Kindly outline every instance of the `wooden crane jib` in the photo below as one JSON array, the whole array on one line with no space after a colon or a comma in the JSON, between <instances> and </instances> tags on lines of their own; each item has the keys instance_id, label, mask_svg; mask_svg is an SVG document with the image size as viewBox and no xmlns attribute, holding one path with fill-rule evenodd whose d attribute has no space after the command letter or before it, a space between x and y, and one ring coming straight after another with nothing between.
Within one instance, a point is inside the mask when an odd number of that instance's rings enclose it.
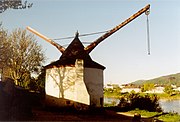
<instances>
[{"instance_id":1,"label":"wooden crane jib","mask_svg":"<svg viewBox=\"0 0 180 122\"><path fill-rule=\"evenodd\" d=\"M101 42L105 39L110 36L124 26L139 16L143 13L150 9L150 4L149 4L143 8L136 13L134 14L123 22L118 25L117 26L110 30L106 33L97 39L85 48L86 52L89 53Z\"/></svg>"},{"instance_id":2,"label":"wooden crane jib","mask_svg":"<svg viewBox=\"0 0 180 122\"><path fill-rule=\"evenodd\" d=\"M123 27L133 20L139 16L143 13L149 10L150 8L150 4L149 4L143 8L136 13L131 16L127 19L112 29L107 32L103 35L97 39L89 45L86 47L84 49L88 55L100 42L101 42ZM35 30L29 27L27 27L27 31L28 30L33 33L40 37L54 46L62 53L64 53L65 49L64 47L50 39L45 36L41 34Z\"/></svg>"},{"instance_id":3,"label":"wooden crane jib","mask_svg":"<svg viewBox=\"0 0 180 122\"><path fill-rule=\"evenodd\" d=\"M65 51L65 48L59 44L48 38L42 34L41 34L35 30L28 26L27 29L28 30L33 33L40 37L41 38L48 42L54 46L62 53Z\"/></svg>"}]
</instances>

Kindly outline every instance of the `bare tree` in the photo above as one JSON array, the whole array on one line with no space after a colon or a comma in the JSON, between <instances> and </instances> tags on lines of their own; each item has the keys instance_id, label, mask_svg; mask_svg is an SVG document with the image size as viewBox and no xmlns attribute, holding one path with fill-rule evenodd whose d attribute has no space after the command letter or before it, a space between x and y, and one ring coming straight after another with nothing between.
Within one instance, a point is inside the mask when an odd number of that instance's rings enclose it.
<instances>
[{"instance_id":1,"label":"bare tree","mask_svg":"<svg viewBox=\"0 0 180 122\"><path fill-rule=\"evenodd\" d=\"M22 1L23 0L0 0L0 13L2 13L7 10L10 9L22 9L31 8L33 4L34 3L28 3L26 0L23 4Z\"/></svg>"},{"instance_id":2,"label":"bare tree","mask_svg":"<svg viewBox=\"0 0 180 122\"><path fill-rule=\"evenodd\" d=\"M3 78L4 70L2 69L4 69L10 53L8 53L10 48L7 40L8 40L7 30L6 32L0 25L0 72L1 78L0 76L1 79L0 80L3 80L4 76Z\"/></svg>"},{"instance_id":3,"label":"bare tree","mask_svg":"<svg viewBox=\"0 0 180 122\"><path fill-rule=\"evenodd\" d=\"M4 48L1 49L6 53L1 54L5 56L2 57L6 57L5 66L6 72L6 76L10 77L15 80L16 85L21 85L26 86L32 74L37 74L40 72L42 65L43 61L44 63L45 58L44 54L40 45L39 46L35 40L34 36L27 34L26 30L19 29L15 29L9 36L8 34L8 38L5 42L9 45L8 46L7 50ZM0 59L1 61L1 57Z\"/></svg>"}]
</instances>

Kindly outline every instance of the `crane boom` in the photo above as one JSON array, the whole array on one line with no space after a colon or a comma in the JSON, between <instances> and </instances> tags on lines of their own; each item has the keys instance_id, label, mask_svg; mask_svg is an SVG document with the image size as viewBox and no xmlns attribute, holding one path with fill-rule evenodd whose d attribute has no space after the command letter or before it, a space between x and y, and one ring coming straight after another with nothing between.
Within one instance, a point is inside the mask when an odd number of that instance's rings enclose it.
<instances>
[{"instance_id":1,"label":"crane boom","mask_svg":"<svg viewBox=\"0 0 180 122\"><path fill-rule=\"evenodd\" d=\"M117 31L130 22L139 16L143 13L147 11L150 7L150 4L149 4L143 8L136 13L131 16L127 19L112 29L110 30L106 33L97 39L85 48L85 49L88 54L101 42L105 39L110 36Z\"/></svg>"},{"instance_id":2,"label":"crane boom","mask_svg":"<svg viewBox=\"0 0 180 122\"><path fill-rule=\"evenodd\" d=\"M41 34L35 30L30 27L27 27L27 31L28 30L33 33L40 37L41 38L48 42L54 46L62 53L65 51L65 48L52 40Z\"/></svg>"}]
</instances>

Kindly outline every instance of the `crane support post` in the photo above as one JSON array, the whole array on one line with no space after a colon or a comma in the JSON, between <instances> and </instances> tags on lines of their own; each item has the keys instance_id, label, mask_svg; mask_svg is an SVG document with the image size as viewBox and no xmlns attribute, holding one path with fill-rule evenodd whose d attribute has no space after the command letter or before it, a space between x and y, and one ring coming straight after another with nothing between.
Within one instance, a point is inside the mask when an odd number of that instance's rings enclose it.
<instances>
[{"instance_id":1,"label":"crane support post","mask_svg":"<svg viewBox=\"0 0 180 122\"><path fill-rule=\"evenodd\" d=\"M114 33L120 29L133 20L139 16L143 13L150 9L150 4L149 4L143 8L136 13L131 16L127 19L112 29L110 30L106 33L97 39L89 45L86 47L85 48L86 52L89 53L101 42L105 39L110 36Z\"/></svg>"},{"instance_id":2,"label":"crane support post","mask_svg":"<svg viewBox=\"0 0 180 122\"><path fill-rule=\"evenodd\" d=\"M28 26L27 28L26 26L26 29L38 36L48 42L54 46L62 53L65 51L65 48L52 40L40 33Z\"/></svg>"}]
</instances>

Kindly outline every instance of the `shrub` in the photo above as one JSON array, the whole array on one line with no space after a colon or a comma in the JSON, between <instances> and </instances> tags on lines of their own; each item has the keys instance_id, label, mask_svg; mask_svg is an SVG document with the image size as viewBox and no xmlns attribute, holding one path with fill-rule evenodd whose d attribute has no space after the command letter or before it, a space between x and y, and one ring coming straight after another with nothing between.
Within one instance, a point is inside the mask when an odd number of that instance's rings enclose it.
<instances>
[{"instance_id":1,"label":"shrub","mask_svg":"<svg viewBox=\"0 0 180 122\"><path fill-rule=\"evenodd\" d=\"M147 94L143 96L143 95L138 94L140 93L135 94L137 93L129 93L120 98L120 101L118 105L120 107L125 107L129 109L129 110L133 110L137 108L139 108L141 110L154 111L158 111L158 112L162 111L162 110L159 104L157 95L154 94L152 95Z\"/></svg>"},{"instance_id":2,"label":"shrub","mask_svg":"<svg viewBox=\"0 0 180 122\"><path fill-rule=\"evenodd\" d=\"M171 85L167 85L166 87L165 85L164 92L170 95L172 95L174 91L172 86Z\"/></svg>"}]
</instances>

